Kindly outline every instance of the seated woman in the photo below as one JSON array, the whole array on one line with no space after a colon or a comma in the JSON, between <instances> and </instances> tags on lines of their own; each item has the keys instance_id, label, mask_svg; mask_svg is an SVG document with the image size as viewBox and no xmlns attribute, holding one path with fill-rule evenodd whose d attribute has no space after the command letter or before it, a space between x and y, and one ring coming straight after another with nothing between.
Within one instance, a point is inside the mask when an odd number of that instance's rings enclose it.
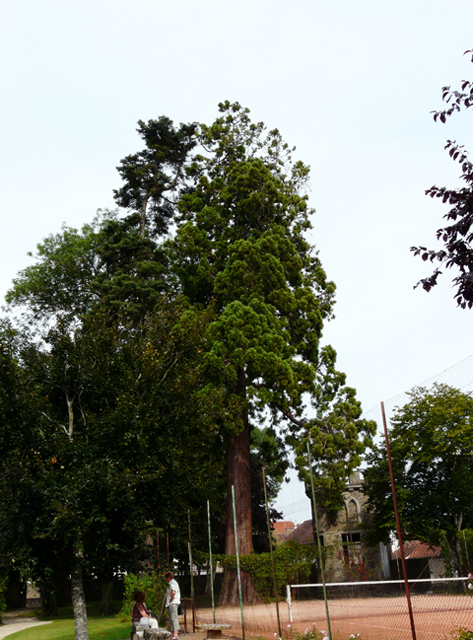
<instances>
[{"instance_id":1,"label":"seated woman","mask_svg":"<svg viewBox=\"0 0 473 640\"><path fill-rule=\"evenodd\" d=\"M132 619L133 623L151 627L152 628L158 628L158 623L156 619L151 617L151 610L148 610L144 601L145 599L145 593L142 591L137 591L135 595L135 602L132 609Z\"/></svg>"}]
</instances>

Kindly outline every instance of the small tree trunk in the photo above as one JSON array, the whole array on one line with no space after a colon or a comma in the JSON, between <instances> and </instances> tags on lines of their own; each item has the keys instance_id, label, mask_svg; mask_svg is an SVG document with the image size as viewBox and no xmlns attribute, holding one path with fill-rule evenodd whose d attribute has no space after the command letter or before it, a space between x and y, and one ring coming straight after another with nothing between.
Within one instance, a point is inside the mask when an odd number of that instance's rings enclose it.
<instances>
[{"instance_id":1,"label":"small tree trunk","mask_svg":"<svg viewBox=\"0 0 473 640\"><path fill-rule=\"evenodd\" d=\"M83 585L83 571L82 567L83 561L83 552L82 543L79 535L74 551L74 560L71 578L71 591L75 625L75 640L89 640L86 605L85 596Z\"/></svg>"},{"instance_id":2,"label":"small tree trunk","mask_svg":"<svg viewBox=\"0 0 473 640\"><path fill-rule=\"evenodd\" d=\"M41 615L45 617L57 616L57 595L55 591L40 588L41 602Z\"/></svg>"},{"instance_id":3,"label":"small tree trunk","mask_svg":"<svg viewBox=\"0 0 473 640\"><path fill-rule=\"evenodd\" d=\"M113 598L113 588L114 584L113 581L107 581L102 583L101 588L101 603L100 612L102 616L107 615L114 613Z\"/></svg>"},{"instance_id":4,"label":"small tree trunk","mask_svg":"<svg viewBox=\"0 0 473 640\"><path fill-rule=\"evenodd\" d=\"M207 568L207 573L205 585L205 593L206 595L211 594L212 588L211 582L215 583L215 579L217 568L217 566L215 562L214 562L212 566L212 572L210 572L210 563L208 563Z\"/></svg>"},{"instance_id":5,"label":"small tree trunk","mask_svg":"<svg viewBox=\"0 0 473 640\"><path fill-rule=\"evenodd\" d=\"M235 506L238 540L238 549L241 556L248 555L253 552L251 504L250 465L249 431L247 414L244 410L242 417L244 428L240 433L232 438L231 444L227 452L227 488L225 553L229 555L236 555L232 494L231 487L234 486L235 498ZM239 592L236 570L225 569L224 579L220 596L220 605L234 605L239 603ZM249 573L241 571L242 596L243 601L248 604L259 601L259 597Z\"/></svg>"}]
</instances>

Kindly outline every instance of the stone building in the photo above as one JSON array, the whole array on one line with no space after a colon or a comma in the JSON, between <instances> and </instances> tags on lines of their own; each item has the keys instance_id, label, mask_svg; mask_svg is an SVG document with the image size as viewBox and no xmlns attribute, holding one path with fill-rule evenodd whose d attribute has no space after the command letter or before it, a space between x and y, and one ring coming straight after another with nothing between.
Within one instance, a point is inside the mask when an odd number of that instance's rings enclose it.
<instances>
[{"instance_id":1,"label":"stone building","mask_svg":"<svg viewBox=\"0 0 473 640\"><path fill-rule=\"evenodd\" d=\"M390 575L388 550L386 546L381 544L374 548L368 548L363 541L364 524L370 518L366 508L367 499L363 492L363 481L359 472L355 472L350 478L344 493L344 505L336 516L329 515L322 508L318 508L319 534L326 558L325 569L325 582L342 582L389 579ZM313 523L311 519L298 527L288 536L288 540L296 540L304 544L315 544L313 532Z\"/></svg>"}]
</instances>

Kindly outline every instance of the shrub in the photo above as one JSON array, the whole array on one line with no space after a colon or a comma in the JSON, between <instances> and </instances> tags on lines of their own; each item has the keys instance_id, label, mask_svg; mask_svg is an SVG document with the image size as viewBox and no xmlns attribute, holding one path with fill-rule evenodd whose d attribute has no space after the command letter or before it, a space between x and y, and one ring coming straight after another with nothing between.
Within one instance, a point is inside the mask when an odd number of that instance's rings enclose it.
<instances>
[{"instance_id":1,"label":"shrub","mask_svg":"<svg viewBox=\"0 0 473 640\"><path fill-rule=\"evenodd\" d=\"M470 630L464 627L460 627L459 629L452 631L450 635L453 640L473 640L473 631Z\"/></svg>"},{"instance_id":2,"label":"shrub","mask_svg":"<svg viewBox=\"0 0 473 640\"><path fill-rule=\"evenodd\" d=\"M273 552L274 556L276 580L276 589L279 596L287 583L295 582L296 577L298 581L307 581L313 566L318 560L318 550L315 546L301 545L300 543L291 541L276 548ZM245 556L240 556L240 569L250 574L259 596L264 600L269 601L275 597L270 553L255 553ZM218 562L224 569L236 569L236 556L219 554L214 556L214 562ZM196 551L194 557L194 562L203 567L208 567L208 554Z\"/></svg>"},{"instance_id":3,"label":"shrub","mask_svg":"<svg viewBox=\"0 0 473 640\"><path fill-rule=\"evenodd\" d=\"M146 596L146 605L148 609L152 610L153 614L158 618L163 602L167 586L167 583L163 575L157 572L149 572L137 574L128 574L124 579L125 589L122 607L118 615L119 619L124 622L131 620L131 612L135 599L135 594L137 590L143 591ZM165 619L168 612L164 608L161 625Z\"/></svg>"}]
</instances>

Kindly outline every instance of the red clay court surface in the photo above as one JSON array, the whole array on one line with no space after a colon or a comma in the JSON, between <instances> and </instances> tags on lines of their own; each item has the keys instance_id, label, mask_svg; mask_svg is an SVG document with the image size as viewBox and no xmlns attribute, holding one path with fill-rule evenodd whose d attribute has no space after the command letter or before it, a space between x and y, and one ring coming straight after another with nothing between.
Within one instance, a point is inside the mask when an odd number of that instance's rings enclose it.
<instances>
[{"instance_id":1,"label":"red clay court surface","mask_svg":"<svg viewBox=\"0 0 473 640\"><path fill-rule=\"evenodd\" d=\"M362 640L410 640L412 636L408 612L407 602L405 596L389 597L332 599L328 603L332 635L335 640L349 640L350 636L361 632ZM473 597L466 595L433 595L423 594L411 596L414 621L417 640L443 640L450 637L451 632L462 627L473 630ZM293 621L290 625L288 607L284 601L279 604L280 618L283 636L290 635L289 625L296 631L303 631L315 623L316 629L328 632L324 600L311 600L309 601L292 601ZM261 635L267 638L273 638L278 631L276 604L260 605L244 606L245 634L249 638ZM241 636L241 615L239 607L218 607L216 611L216 622L229 623L233 626L227 634ZM197 613L199 622L212 622L212 611L208 609L200 609Z\"/></svg>"}]
</instances>

